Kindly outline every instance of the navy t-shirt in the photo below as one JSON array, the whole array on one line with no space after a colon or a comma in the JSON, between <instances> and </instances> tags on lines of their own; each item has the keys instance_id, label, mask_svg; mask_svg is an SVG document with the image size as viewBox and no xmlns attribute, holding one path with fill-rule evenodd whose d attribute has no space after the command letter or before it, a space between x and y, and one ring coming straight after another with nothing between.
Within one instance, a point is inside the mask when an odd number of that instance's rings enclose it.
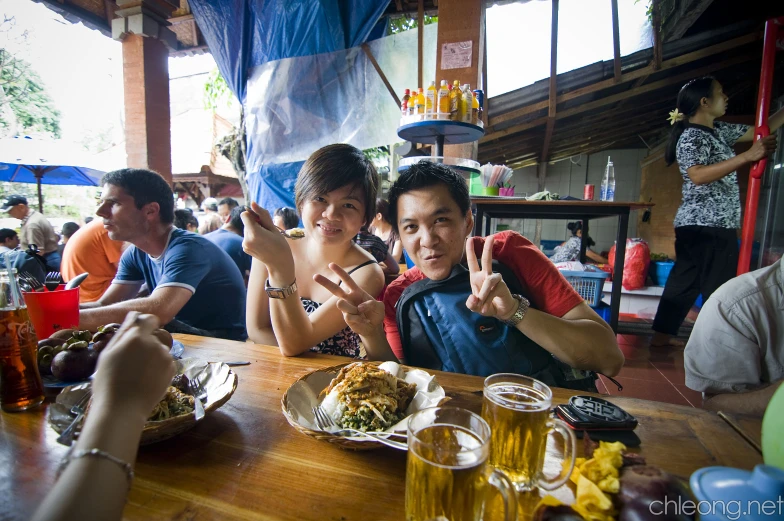
<instances>
[{"instance_id":1,"label":"navy t-shirt","mask_svg":"<svg viewBox=\"0 0 784 521\"><path fill-rule=\"evenodd\" d=\"M224 229L219 229L204 235L204 237L212 242L228 254L235 263L243 276L251 270L251 256L244 252L242 245L244 239L237 234Z\"/></svg>"},{"instance_id":2,"label":"navy t-shirt","mask_svg":"<svg viewBox=\"0 0 784 521\"><path fill-rule=\"evenodd\" d=\"M174 318L193 327L216 332L221 337L240 340L246 339L245 320L246 288L239 270L230 257L216 245L199 235L173 227L167 248L160 257L154 258L134 246L127 249L121 258L117 275L113 283L126 284L139 284L146 283L151 292L158 287L174 286L185 288L193 292L192 297Z\"/></svg>"}]
</instances>

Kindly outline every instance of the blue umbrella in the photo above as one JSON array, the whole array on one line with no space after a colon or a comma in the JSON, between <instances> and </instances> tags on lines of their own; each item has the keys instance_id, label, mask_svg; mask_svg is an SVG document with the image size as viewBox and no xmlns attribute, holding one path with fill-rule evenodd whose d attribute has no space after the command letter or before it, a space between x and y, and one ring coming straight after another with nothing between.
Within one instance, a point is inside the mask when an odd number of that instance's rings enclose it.
<instances>
[{"instance_id":1,"label":"blue umbrella","mask_svg":"<svg viewBox=\"0 0 784 521\"><path fill-rule=\"evenodd\" d=\"M67 142L44 139L36 139L26 135L0 139L0 181L30 183L37 183L38 192L39 210L43 213L43 199L41 189L41 184L64 185L98 186L104 172L84 165L90 163L90 158L84 154L78 146Z\"/></svg>"}]
</instances>

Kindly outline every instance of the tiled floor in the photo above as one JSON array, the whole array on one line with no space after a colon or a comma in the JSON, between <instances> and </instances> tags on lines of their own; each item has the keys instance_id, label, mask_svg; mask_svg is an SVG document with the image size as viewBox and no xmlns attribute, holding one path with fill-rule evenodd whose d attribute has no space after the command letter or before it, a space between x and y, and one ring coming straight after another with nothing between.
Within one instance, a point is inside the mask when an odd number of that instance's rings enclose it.
<instances>
[{"instance_id":1,"label":"tiled floor","mask_svg":"<svg viewBox=\"0 0 784 521\"><path fill-rule=\"evenodd\" d=\"M683 348L668 347L664 348L650 348L650 336L618 335L619 346L627 359L623 369L615 379L624 387L620 392L617 386L604 377L600 377L601 382L597 382L598 391L615 396L623 396L696 407L701 407L702 399L700 393L688 389L685 385L683 354Z\"/></svg>"}]
</instances>

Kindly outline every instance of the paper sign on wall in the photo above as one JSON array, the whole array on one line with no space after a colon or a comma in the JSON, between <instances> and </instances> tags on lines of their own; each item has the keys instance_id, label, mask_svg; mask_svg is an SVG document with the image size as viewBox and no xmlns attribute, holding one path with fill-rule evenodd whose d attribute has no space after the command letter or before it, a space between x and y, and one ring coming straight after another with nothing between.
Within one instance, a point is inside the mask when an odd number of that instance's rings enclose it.
<instances>
[{"instance_id":1,"label":"paper sign on wall","mask_svg":"<svg viewBox=\"0 0 784 521\"><path fill-rule=\"evenodd\" d=\"M465 42L448 43L442 44L441 67L442 70L462 68L469 68L472 64L472 41L463 41Z\"/></svg>"}]
</instances>

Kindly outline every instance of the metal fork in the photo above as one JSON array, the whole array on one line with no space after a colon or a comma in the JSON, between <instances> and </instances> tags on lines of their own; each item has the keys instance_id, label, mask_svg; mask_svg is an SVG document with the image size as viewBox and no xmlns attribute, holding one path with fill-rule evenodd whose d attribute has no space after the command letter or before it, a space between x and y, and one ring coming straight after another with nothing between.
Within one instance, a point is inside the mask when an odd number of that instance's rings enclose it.
<instances>
[{"instance_id":1,"label":"metal fork","mask_svg":"<svg viewBox=\"0 0 784 521\"><path fill-rule=\"evenodd\" d=\"M45 282L45 286L48 291L55 291L62 282L61 276L60 272L53 272L46 273Z\"/></svg>"},{"instance_id":2,"label":"metal fork","mask_svg":"<svg viewBox=\"0 0 784 521\"><path fill-rule=\"evenodd\" d=\"M86 405L91 395L91 391L88 390L80 400L76 404L71 407L70 411L75 417L66 429L61 434L56 441L64 445L68 446L72 445L76 427L80 424L85 412L84 408Z\"/></svg>"},{"instance_id":3,"label":"metal fork","mask_svg":"<svg viewBox=\"0 0 784 521\"><path fill-rule=\"evenodd\" d=\"M19 274L19 278L27 283L32 289L32 291L37 292L44 290L45 286L35 277L30 273L26 271L23 271Z\"/></svg>"},{"instance_id":4,"label":"metal fork","mask_svg":"<svg viewBox=\"0 0 784 521\"><path fill-rule=\"evenodd\" d=\"M206 401L207 393L202 384L199 375L196 375L195 377L189 380L189 387L194 399L194 413L196 421L202 420L206 413L203 406L203 401Z\"/></svg>"},{"instance_id":5,"label":"metal fork","mask_svg":"<svg viewBox=\"0 0 784 521\"><path fill-rule=\"evenodd\" d=\"M317 425L321 430L337 436L354 435L366 436L387 446L400 450L407 450L407 444L400 442L387 439L384 436L392 435L407 438L407 436L403 434L391 432L367 432L349 428L341 428L335 423L334 419L319 406L314 406L313 411L314 416Z\"/></svg>"},{"instance_id":6,"label":"metal fork","mask_svg":"<svg viewBox=\"0 0 784 521\"><path fill-rule=\"evenodd\" d=\"M290 234L289 235L289 231L276 226L283 236L289 239L294 240L303 239L305 235L299 236L294 236Z\"/></svg>"}]
</instances>

